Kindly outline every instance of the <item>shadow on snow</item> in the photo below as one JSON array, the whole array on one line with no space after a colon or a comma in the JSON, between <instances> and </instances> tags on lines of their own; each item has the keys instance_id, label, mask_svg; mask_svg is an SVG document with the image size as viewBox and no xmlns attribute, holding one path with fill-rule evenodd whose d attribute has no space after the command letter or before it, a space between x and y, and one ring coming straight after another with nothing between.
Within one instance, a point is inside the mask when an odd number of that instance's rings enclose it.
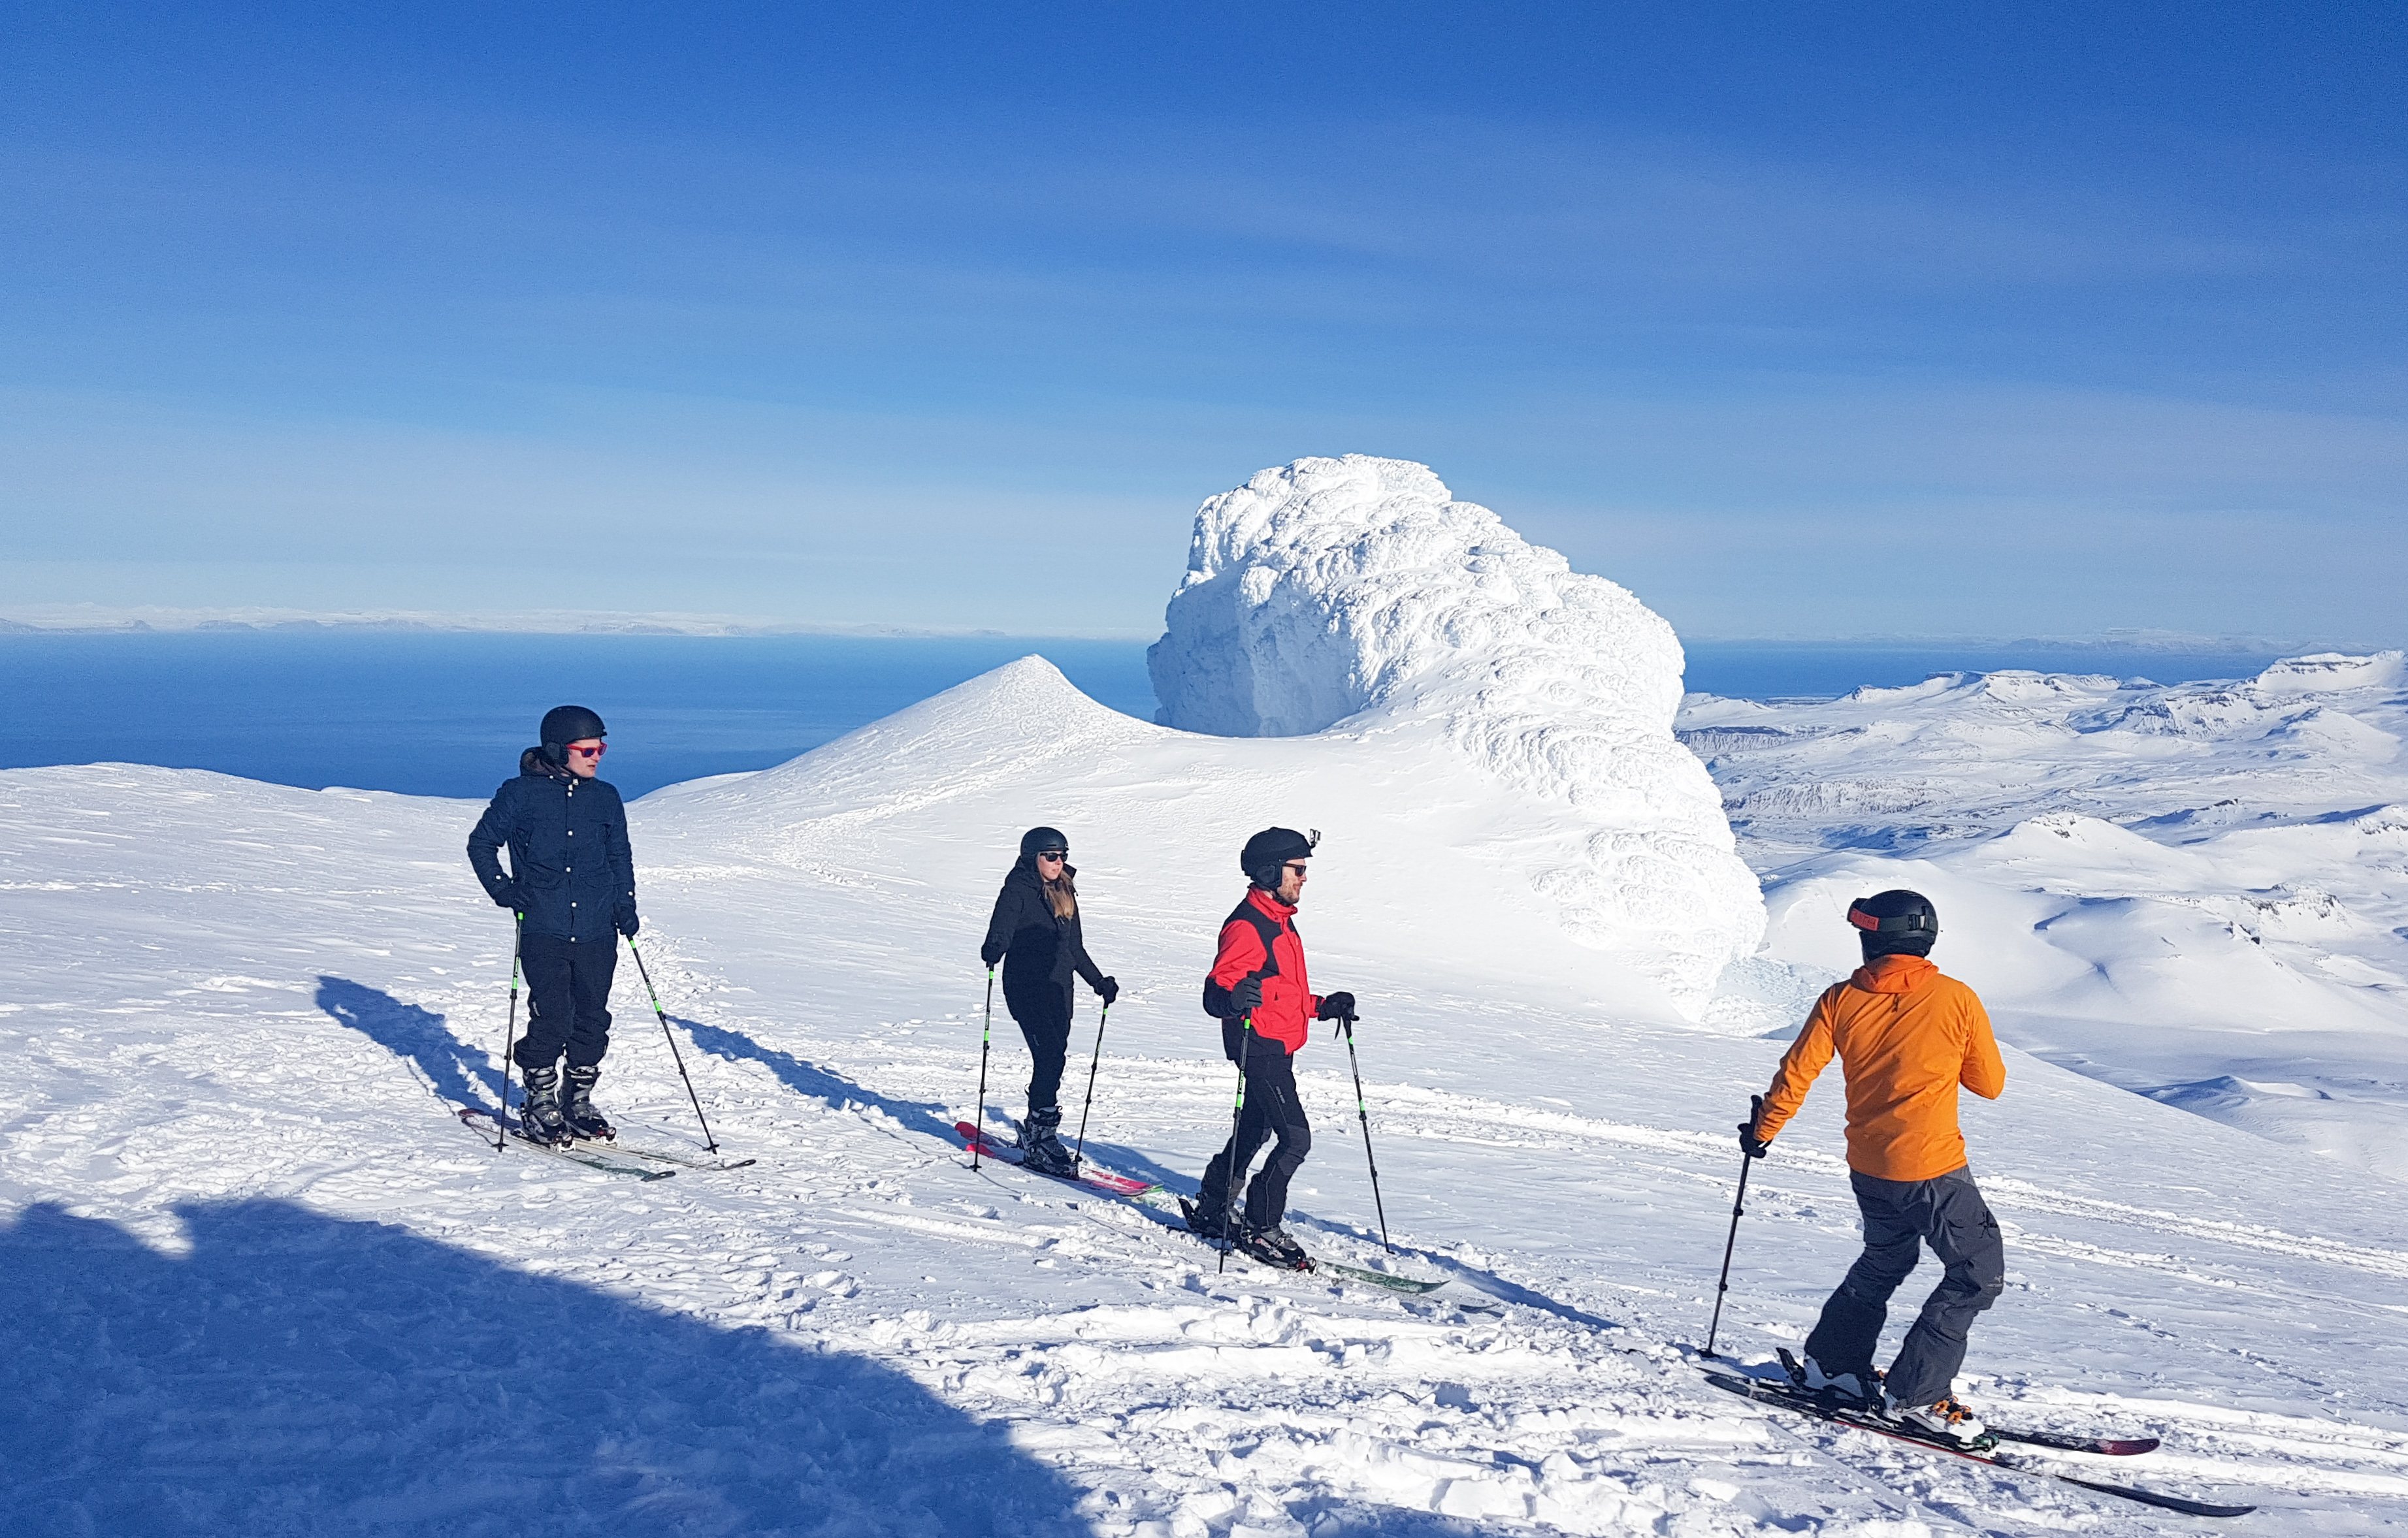
<instances>
[{"instance_id":1,"label":"shadow on snow","mask_svg":"<svg viewBox=\"0 0 2408 1538\"><path fill-rule=\"evenodd\" d=\"M495 1042L492 1050L463 1043L451 1030L444 1016L401 1001L385 992L345 978L321 975L314 1002L328 1017L364 1034L411 1064L438 1096L456 1104L492 1109L501 1094L501 1080L494 1066L500 1044Z\"/></svg>"},{"instance_id":2,"label":"shadow on snow","mask_svg":"<svg viewBox=\"0 0 2408 1538\"><path fill-rule=\"evenodd\" d=\"M978 1424L889 1369L750 1329L719 1329L373 1223L337 1220L280 1201L179 1206L193 1244L185 1256L160 1254L112 1225L36 1204L0 1230L0 1483L10 1492L0 1528L12 1532L507 1534L530 1530L621 1533L961 1534L1084 1531L1070 1487L1010 1446L1001 1428Z\"/></svg>"}]
</instances>

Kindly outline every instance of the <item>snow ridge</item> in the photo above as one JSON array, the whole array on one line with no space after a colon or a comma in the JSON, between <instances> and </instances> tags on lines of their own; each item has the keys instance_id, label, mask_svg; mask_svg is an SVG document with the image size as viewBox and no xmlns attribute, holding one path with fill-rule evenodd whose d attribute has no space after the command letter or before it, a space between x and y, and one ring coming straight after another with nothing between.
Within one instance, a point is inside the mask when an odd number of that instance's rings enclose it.
<instances>
[{"instance_id":1,"label":"snow ridge","mask_svg":"<svg viewBox=\"0 0 2408 1538\"><path fill-rule=\"evenodd\" d=\"M1198 511L1188 569L1166 613L1167 634L1148 653L1163 725L1224 736L1291 736L1340 730L1361 737L1420 731L1554 810L1555 827L1544 846L1512 855L1575 940L1617 954L1693 1011L1701 1005L1726 964L1755 950L1764 930L1763 906L1701 763L1671 735L1682 695L1683 651L1670 625L1621 587L1523 539L1488 508L1458 501L1425 464L1350 454L1298 460L1207 501Z\"/></svg>"}]
</instances>

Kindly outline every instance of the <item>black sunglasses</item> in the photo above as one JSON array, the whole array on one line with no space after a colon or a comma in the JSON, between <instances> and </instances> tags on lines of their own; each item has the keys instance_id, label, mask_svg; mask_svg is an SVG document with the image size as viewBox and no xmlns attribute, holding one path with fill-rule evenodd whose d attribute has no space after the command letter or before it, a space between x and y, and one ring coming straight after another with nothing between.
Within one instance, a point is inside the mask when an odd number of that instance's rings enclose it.
<instances>
[{"instance_id":1,"label":"black sunglasses","mask_svg":"<svg viewBox=\"0 0 2408 1538\"><path fill-rule=\"evenodd\" d=\"M1054 850L1052 851L1039 851L1035 857L1040 861L1062 861L1067 859L1067 850Z\"/></svg>"}]
</instances>

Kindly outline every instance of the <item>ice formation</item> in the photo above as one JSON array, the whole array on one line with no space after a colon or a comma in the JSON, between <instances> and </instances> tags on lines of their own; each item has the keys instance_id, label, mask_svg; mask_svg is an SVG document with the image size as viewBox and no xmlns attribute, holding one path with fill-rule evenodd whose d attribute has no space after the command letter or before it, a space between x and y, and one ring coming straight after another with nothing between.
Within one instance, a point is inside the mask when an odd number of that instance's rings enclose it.
<instances>
[{"instance_id":1,"label":"ice formation","mask_svg":"<svg viewBox=\"0 0 2408 1538\"><path fill-rule=\"evenodd\" d=\"M1163 725L1228 736L1287 736L1333 731L1386 736L1415 730L1555 810L1553 836L1498 855L1520 864L1570 934L1654 977L1685 1009L1701 1005L1726 964L1755 950L1766 922L1756 882L1739 857L1712 779L1670 731L1682 698L1683 651L1670 625L1614 582L1573 571L1558 552L1527 543L1487 508L1456 500L1426 465L1351 454L1299 460L1205 502L1197 516L1188 571L1167 610L1167 633L1148 654Z\"/></svg>"}]
</instances>

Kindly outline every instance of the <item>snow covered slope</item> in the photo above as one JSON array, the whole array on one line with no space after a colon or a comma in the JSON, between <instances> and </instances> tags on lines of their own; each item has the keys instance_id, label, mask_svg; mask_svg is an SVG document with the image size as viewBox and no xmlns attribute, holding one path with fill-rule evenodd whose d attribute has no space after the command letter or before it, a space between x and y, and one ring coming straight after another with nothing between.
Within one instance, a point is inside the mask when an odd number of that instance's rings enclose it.
<instances>
[{"instance_id":1,"label":"snow covered slope","mask_svg":"<svg viewBox=\"0 0 2408 1538\"><path fill-rule=\"evenodd\" d=\"M1756 949L1764 918L1755 881L1736 855L1713 782L1670 732L1681 697L1682 650L1670 626L1617 584L1572 570L1557 552L1527 544L1487 508L1456 501L1426 465L1354 455L1299 460L1207 501L1198 512L1188 567L1149 660L1164 724L1197 733L1259 738L1337 732L1395 762L1467 764L1495 784L1484 800L1537 802L1552 831L1484 851L1547 898L1563 931L1657 981L1690 1013L1700 1007L1727 963Z\"/></svg>"},{"instance_id":2,"label":"snow covered slope","mask_svg":"<svg viewBox=\"0 0 2408 1538\"><path fill-rule=\"evenodd\" d=\"M2037 673L1948 674L1908 689L1862 690L1832 703L1769 705L1696 696L1682 714L1682 737L1709 760L1750 861L1767 874L1770 953L1815 982L1853 964L1850 934L1835 919L1852 896L1900 884L1927 891L1942 906L1943 961L1983 991L2007 1037L2053 1061L2266 1135L2404 1178L2408 1172L2408 666L2392 653L2291 658L2242 683L2173 685Z\"/></svg>"},{"instance_id":3,"label":"snow covered slope","mask_svg":"<svg viewBox=\"0 0 2408 1538\"><path fill-rule=\"evenodd\" d=\"M1049 667L1008 668L768 774L660 792L633 807L652 970L721 1143L756 1164L646 1183L475 1141L453 1112L494 1101L508 1003L509 924L469 881L460 847L477 806L116 765L0 773L0 1467L7 1532L277 1533L667 1533L1251 1535L2153 1533L2191 1528L2084 1491L1788 1421L1707 1388L1694 1369L1737 1174L1729 1126L1782 1045L1596 1009L1593 952L1539 930L1515 942L1506 876L1435 852L1499 812L1489 782L1383 762L1373 741L1199 739L1084 708ZM2009 1235L2011 1290L1980 1332L1965 1389L1999 1420L2164 1436L2143 1460L2055 1460L2082 1474L2267 1503L2235 1531L2408 1531L2408 1236L2397 1209L2329 1163L2011 1052L2008 1097L1967 1109L1977 1161ZM1344 797L1303 915L1318 980L1362 993L1366 1091L1398 1257L1380 1253L1343 1054L1320 1035L1298 1065L1319 1133L1291 1227L1323 1255L1445 1280L1423 1299L1214 1264L1158 1214L1005 1169L970 1173L944 1129L970 1107L979 1061L979 924L1021 826L1057 819L1072 833L1095 949L1127 988L1110 1021L1087 1150L1111 1167L1187 1188L1226 1132L1231 1077L1195 997L1215 924L1239 888L1229 839L1206 848L1205 823ZM1856 1242L1828 1086L1751 1185L1723 1342L1748 1361L1799 1338ZM602 1096L633 1141L695 1146L681 1081L630 970ZM1016 1109L1025 1057L998 1021L988 1115Z\"/></svg>"}]
</instances>

